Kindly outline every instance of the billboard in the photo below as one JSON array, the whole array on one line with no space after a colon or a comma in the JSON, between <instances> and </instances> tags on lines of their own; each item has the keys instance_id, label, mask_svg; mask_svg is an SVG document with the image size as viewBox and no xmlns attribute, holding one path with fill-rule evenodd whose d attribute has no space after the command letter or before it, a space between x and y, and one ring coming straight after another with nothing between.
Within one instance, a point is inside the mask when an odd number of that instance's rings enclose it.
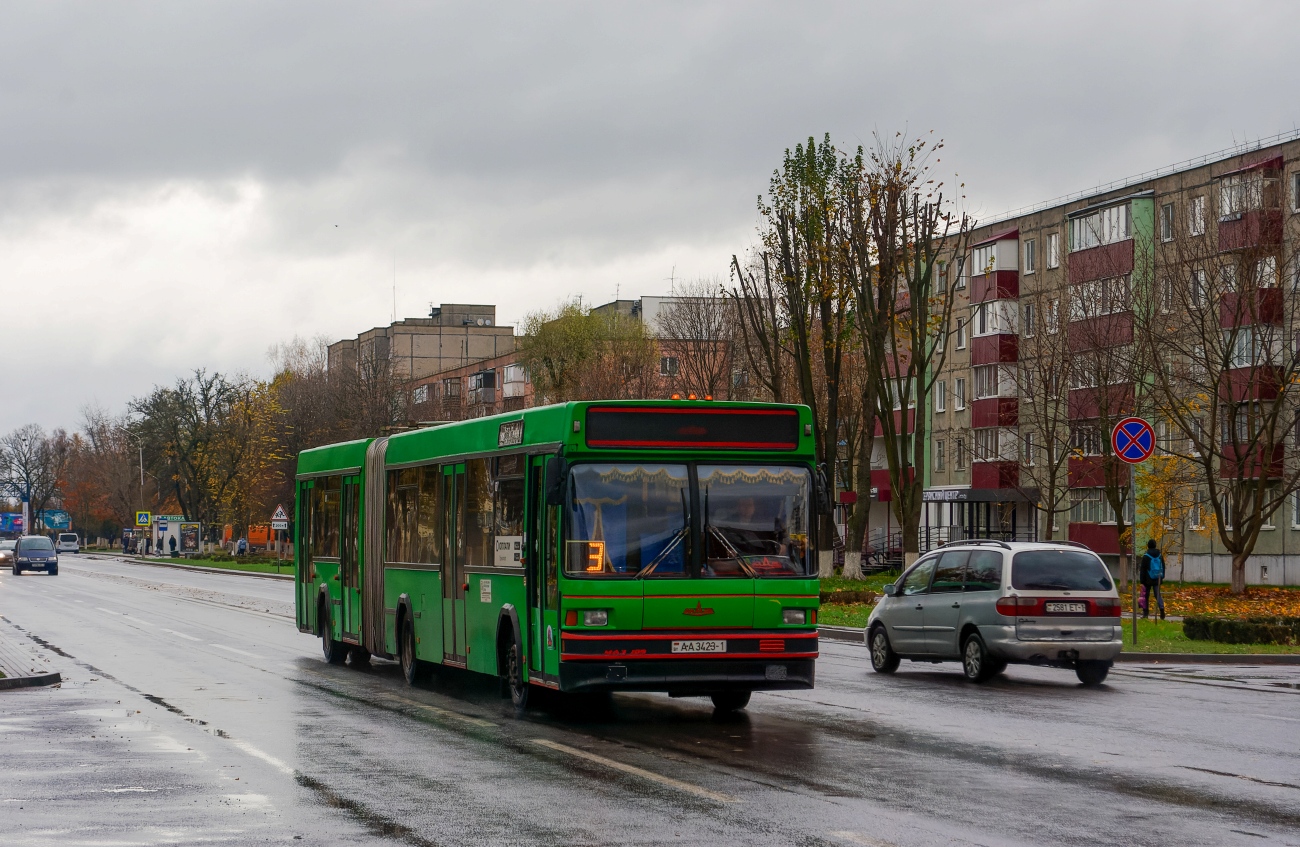
<instances>
[{"instance_id":1,"label":"billboard","mask_svg":"<svg viewBox=\"0 0 1300 847\"><path fill-rule=\"evenodd\" d=\"M36 518L36 522L42 525L49 530L66 530L70 529L71 523L70 514L64 510L46 509L38 512Z\"/></svg>"},{"instance_id":2,"label":"billboard","mask_svg":"<svg viewBox=\"0 0 1300 847\"><path fill-rule=\"evenodd\" d=\"M20 534L23 530L23 518L21 513L10 513L0 513L0 533L9 534Z\"/></svg>"}]
</instances>

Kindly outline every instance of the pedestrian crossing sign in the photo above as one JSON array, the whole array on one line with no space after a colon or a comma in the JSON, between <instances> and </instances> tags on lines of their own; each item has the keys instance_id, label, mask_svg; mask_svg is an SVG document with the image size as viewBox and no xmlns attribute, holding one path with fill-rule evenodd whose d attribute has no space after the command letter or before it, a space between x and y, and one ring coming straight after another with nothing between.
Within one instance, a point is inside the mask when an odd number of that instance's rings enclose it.
<instances>
[{"instance_id":1,"label":"pedestrian crossing sign","mask_svg":"<svg viewBox=\"0 0 1300 847\"><path fill-rule=\"evenodd\" d=\"M135 525L139 527L148 527L151 523L152 516L150 512L146 511L137 511L135 514Z\"/></svg>"}]
</instances>

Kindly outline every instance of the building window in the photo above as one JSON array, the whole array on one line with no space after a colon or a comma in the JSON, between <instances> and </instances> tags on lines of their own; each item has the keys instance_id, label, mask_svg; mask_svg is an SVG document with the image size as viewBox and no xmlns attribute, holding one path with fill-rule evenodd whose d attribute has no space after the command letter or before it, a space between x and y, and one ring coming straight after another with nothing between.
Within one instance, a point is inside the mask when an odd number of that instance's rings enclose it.
<instances>
[{"instance_id":1,"label":"building window","mask_svg":"<svg viewBox=\"0 0 1300 847\"><path fill-rule=\"evenodd\" d=\"M1036 267L1036 241L1033 239L1029 239L1024 242L1024 264L1023 273L1027 275L1034 274Z\"/></svg>"},{"instance_id":2,"label":"building window","mask_svg":"<svg viewBox=\"0 0 1300 847\"><path fill-rule=\"evenodd\" d=\"M1025 303L1022 308L1023 316L1022 320L1023 330L1024 337L1033 337L1035 330L1035 311L1033 303Z\"/></svg>"},{"instance_id":3,"label":"building window","mask_svg":"<svg viewBox=\"0 0 1300 847\"><path fill-rule=\"evenodd\" d=\"M1052 299L1047 302L1045 318L1046 326L1046 330L1048 334L1055 335L1059 329L1059 299Z\"/></svg>"},{"instance_id":4,"label":"building window","mask_svg":"<svg viewBox=\"0 0 1300 847\"><path fill-rule=\"evenodd\" d=\"M1205 504L1205 495L1199 490L1193 492L1188 514L1188 521L1190 528L1199 530L1204 528Z\"/></svg>"},{"instance_id":5,"label":"building window","mask_svg":"<svg viewBox=\"0 0 1300 847\"><path fill-rule=\"evenodd\" d=\"M1022 456L1022 461L1025 466L1032 467L1035 465L1035 434L1032 432L1027 432L1024 437L1022 447L1023 451Z\"/></svg>"},{"instance_id":6,"label":"building window","mask_svg":"<svg viewBox=\"0 0 1300 847\"><path fill-rule=\"evenodd\" d=\"M958 318L956 324L956 349L960 350L965 349L967 345L966 336L966 327L963 319Z\"/></svg>"},{"instance_id":7,"label":"building window","mask_svg":"<svg viewBox=\"0 0 1300 847\"><path fill-rule=\"evenodd\" d=\"M1060 242L1059 233L1054 232L1047 235L1047 267L1050 269L1058 268L1060 264L1060 249L1059 251Z\"/></svg>"},{"instance_id":8,"label":"building window","mask_svg":"<svg viewBox=\"0 0 1300 847\"><path fill-rule=\"evenodd\" d=\"M1100 455L1102 451L1101 432L1096 426L1076 425L1071 428L1070 437L1071 448L1081 456L1091 456Z\"/></svg>"},{"instance_id":9,"label":"building window","mask_svg":"<svg viewBox=\"0 0 1300 847\"><path fill-rule=\"evenodd\" d=\"M934 412L946 412L946 381L941 380L936 383L934 395Z\"/></svg>"},{"instance_id":10,"label":"building window","mask_svg":"<svg viewBox=\"0 0 1300 847\"><path fill-rule=\"evenodd\" d=\"M415 404L419 404L427 402L429 398L429 385L422 385L417 387L413 390L412 401Z\"/></svg>"},{"instance_id":11,"label":"building window","mask_svg":"<svg viewBox=\"0 0 1300 847\"><path fill-rule=\"evenodd\" d=\"M1237 268L1234 257L1229 257L1228 261L1221 267L1220 275L1221 285L1224 291L1230 292L1234 292L1238 290Z\"/></svg>"},{"instance_id":12,"label":"building window","mask_svg":"<svg viewBox=\"0 0 1300 847\"><path fill-rule=\"evenodd\" d=\"M945 470L945 443L942 439L935 442L934 470L940 472Z\"/></svg>"},{"instance_id":13,"label":"building window","mask_svg":"<svg viewBox=\"0 0 1300 847\"><path fill-rule=\"evenodd\" d=\"M1244 212L1265 208L1279 208L1278 185L1279 181L1276 175L1270 176L1264 170L1257 170L1225 176L1219 182L1219 213L1221 221L1239 219Z\"/></svg>"},{"instance_id":14,"label":"building window","mask_svg":"<svg viewBox=\"0 0 1300 847\"><path fill-rule=\"evenodd\" d=\"M1170 278L1165 276L1160 283L1159 298L1160 310L1162 314L1168 314L1172 311L1174 296L1174 281Z\"/></svg>"},{"instance_id":15,"label":"building window","mask_svg":"<svg viewBox=\"0 0 1300 847\"><path fill-rule=\"evenodd\" d=\"M1070 513L1070 522L1075 523L1100 523L1102 518L1102 494L1101 489L1096 488L1072 489L1070 495L1071 502Z\"/></svg>"},{"instance_id":16,"label":"building window","mask_svg":"<svg viewBox=\"0 0 1300 847\"><path fill-rule=\"evenodd\" d=\"M1190 202L1188 223L1189 229L1189 234L1193 236L1199 236L1204 234L1206 227L1205 204L1205 197L1201 195L1192 198Z\"/></svg>"},{"instance_id":17,"label":"building window","mask_svg":"<svg viewBox=\"0 0 1300 847\"><path fill-rule=\"evenodd\" d=\"M990 365L974 366L974 381L975 399L981 399L1014 396L1014 378L1011 366Z\"/></svg>"},{"instance_id":18,"label":"building window","mask_svg":"<svg viewBox=\"0 0 1300 847\"><path fill-rule=\"evenodd\" d=\"M996 243L974 248L972 257L973 273L977 275L982 275L996 271Z\"/></svg>"},{"instance_id":19,"label":"building window","mask_svg":"<svg viewBox=\"0 0 1300 847\"><path fill-rule=\"evenodd\" d=\"M1253 273L1253 281L1256 287L1263 288L1274 288L1278 285L1277 259L1273 256L1265 256L1254 264Z\"/></svg>"},{"instance_id":20,"label":"building window","mask_svg":"<svg viewBox=\"0 0 1300 847\"><path fill-rule=\"evenodd\" d=\"M999 441L999 430L995 428L978 429L973 432L973 461L981 462L996 461L1000 460Z\"/></svg>"},{"instance_id":21,"label":"building window","mask_svg":"<svg viewBox=\"0 0 1300 847\"><path fill-rule=\"evenodd\" d=\"M1292 513L1291 524L1293 529L1300 529L1300 490L1293 495L1292 502Z\"/></svg>"},{"instance_id":22,"label":"building window","mask_svg":"<svg viewBox=\"0 0 1300 847\"><path fill-rule=\"evenodd\" d=\"M1300 170L1291 174L1292 204L1292 208L1294 212L1300 212Z\"/></svg>"},{"instance_id":23,"label":"building window","mask_svg":"<svg viewBox=\"0 0 1300 847\"><path fill-rule=\"evenodd\" d=\"M955 440L955 468L958 470L965 470L967 458L964 439L959 438Z\"/></svg>"},{"instance_id":24,"label":"building window","mask_svg":"<svg viewBox=\"0 0 1300 847\"><path fill-rule=\"evenodd\" d=\"M1016 306L1015 301L1007 300L997 300L979 304L973 307L972 314L972 322L973 336L978 337L999 334L1014 334L1016 330L1015 324Z\"/></svg>"},{"instance_id":25,"label":"building window","mask_svg":"<svg viewBox=\"0 0 1300 847\"><path fill-rule=\"evenodd\" d=\"M954 410L958 411L966 409L966 378L956 378L954 381Z\"/></svg>"},{"instance_id":26,"label":"building window","mask_svg":"<svg viewBox=\"0 0 1300 847\"><path fill-rule=\"evenodd\" d=\"M1069 223L1071 253L1077 251L1114 243L1128 239L1131 235L1128 204L1122 204L1071 219Z\"/></svg>"},{"instance_id":27,"label":"building window","mask_svg":"<svg viewBox=\"0 0 1300 847\"><path fill-rule=\"evenodd\" d=\"M936 262L935 279L935 284L937 292L942 294L946 292L948 287L947 272L947 264L942 261Z\"/></svg>"},{"instance_id":28,"label":"building window","mask_svg":"<svg viewBox=\"0 0 1300 847\"><path fill-rule=\"evenodd\" d=\"M1190 280L1191 294L1190 300L1193 305L1203 308L1208 304L1208 295L1207 274L1204 269L1198 269L1192 271Z\"/></svg>"},{"instance_id":29,"label":"building window","mask_svg":"<svg viewBox=\"0 0 1300 847\"><path fill-rule=\"evenodd\" d=\"M678 361L677 357L669 356L662 356L660 364L660 376L675 376L678 372Z\"/></svg>"},{"instance_id":30,"label":"building window","mask_svg":"<svg viewBox=\"0 0 1300 847\"><path fill-rule=\"evenodd\" d=\"M1174 224L1173 220L1174 206L1172 203L1164 204L1160 207L1160 237L1162 241L1167 242L1172 241Z\"/></svg>"},{"instance_id":31,"label":"building window","mask_svg":"<svg viewBox=\"0 0 1300 847\"><path fill-rule=\"evenodd\" d=\"M1071 286L1070 301L1070 321L1078 321L1111 314L1127 312L1131 310L1129 277L1125 276L1085 282Z\"/></svg>"}]
</instances>

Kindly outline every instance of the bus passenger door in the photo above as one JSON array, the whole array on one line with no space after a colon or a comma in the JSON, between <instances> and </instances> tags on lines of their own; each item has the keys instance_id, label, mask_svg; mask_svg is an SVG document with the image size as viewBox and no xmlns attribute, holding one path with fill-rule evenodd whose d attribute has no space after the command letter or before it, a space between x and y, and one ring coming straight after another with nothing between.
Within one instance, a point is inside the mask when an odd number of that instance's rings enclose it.
<instances>
[{"instance_id":1,"label":"bus passenger door","mask_svg":"<svg viewBox=\"0 0 1300 847\"><path fill-rule=\"evenodd\" d=\"M558 583L555 528L558 517L556 509L547 506L545 500L545 468L548 456L532 457L529 472L526 526L527 538L528 602L527 619L530 670L551 675L558 674L559 637L558 612Z\"/></svg>"},{"instance_id":2,"label":"bus passenger door","mask_svg":"<svg viewBox=\"0 0 1300 847\"><path fill-rule=\"evenodd\" d=\"M443 629L444 661L464 665L466 661L465 607L466 577L464 571L465 516L466 484L464 463L444 468L443 485L444 523L447 535L447 554L443 569Z\"/></svg>"},{"instance_id":3,"label":"bus passenger door","mask_svg":"<svg viewBox=\"0 0 1300 847\"><path fill-rule=\"evenodd\" d=\"M361 578L358 551L360 496L359 477L344 477L341 495L340 566L342 589L342 639L350 641L361 642Z\"/></svg>"}]
</instances>

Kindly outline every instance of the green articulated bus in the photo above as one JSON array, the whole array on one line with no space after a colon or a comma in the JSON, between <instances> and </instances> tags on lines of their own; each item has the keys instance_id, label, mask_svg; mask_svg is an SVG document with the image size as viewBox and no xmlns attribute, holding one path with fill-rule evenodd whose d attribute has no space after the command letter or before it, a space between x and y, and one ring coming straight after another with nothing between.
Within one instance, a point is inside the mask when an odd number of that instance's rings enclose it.
<instances>
[{"instance_id":1,"label":"green articulated bus","mask_svg":"<svg viewBox=\"0 0 1300 847\"><path fill-rule=\"evenodd\" d=\"M398 660L409 683L438 663L505 678L516 708L523 710L534 687L577 693L607 690L659 691L682 696L711 696L718 710L744 708L752 691L813 687L819 594L814 544L817 515L830 508L824 482L815 466L812 417L806 406L694 401L605 401L553 405L312 449L299 455L296 506L296 611L299 630L320 636L328 662L365 662L373 655Z\"/></svg>"}]
</instances>

